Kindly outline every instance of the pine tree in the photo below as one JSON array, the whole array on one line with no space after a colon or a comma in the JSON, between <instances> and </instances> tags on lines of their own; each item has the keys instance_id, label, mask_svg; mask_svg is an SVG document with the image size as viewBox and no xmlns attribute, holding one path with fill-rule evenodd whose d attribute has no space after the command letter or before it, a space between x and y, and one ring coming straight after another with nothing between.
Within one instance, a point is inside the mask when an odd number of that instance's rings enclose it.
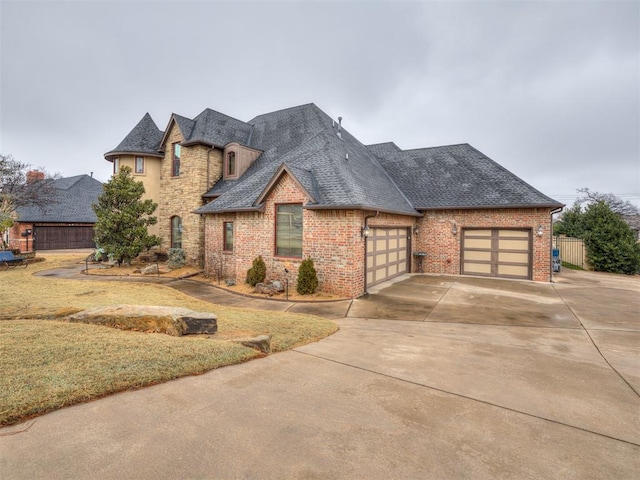
<instances>
[{"instance_id":1,"label":"pine tree","mask_svg":"<svg viewBox=\"0 0 640 480\"><path fill-rule=\"evenodd\" d=\"M318 279L313 260L310 257L301 262L298 272L297 286L296 289L297 293L303 295L314 293L318 286Z\"/></svg>"},{"instance_id":2,"label":"pine tree","mask_svg":"<svg viewBox=\"0 0 640 480\"><path fill-rule=\"evenodd\" d=\"M640 272L640 244L636 243L636 235L624 221L619 214L613 212L606 202L601 200L588 206L586 210L582 215L582 222L584 229L583 239L587 248L587 257L594 270L616 273L635 274Z\"/></svg>"},{"instance_id":3,"label":"pine tree","mask_svg":"<svg viewBox=\"0 0 640 480\"><path fill-rule=\"evenodd\" d=\"M250 285L255 287L255 285L264 281L266 277L266 265L264 261L261 256L259 256L253 260L252 267L248 270L246 278L246 283L250 284Z\"/></svg>"},{"instance_id":4,"label":"pine tree","mask_svg":"<svg viewBox=\"0 0 640 480\"><path fill-rule=\"evenodd\" d=\"M157 224L157 218L152 216L158 205L149 199L142 201L141 197L145 192L144 185L133 178L129 167L123 166L109 181L103 185L103 193L93 207L98 219L94 229L94 242L121 265L123 261L129 263L143 251L152 247L160 245L161 239L154 235L148 235L147 226Z\"/></svg>"}]
</instances>

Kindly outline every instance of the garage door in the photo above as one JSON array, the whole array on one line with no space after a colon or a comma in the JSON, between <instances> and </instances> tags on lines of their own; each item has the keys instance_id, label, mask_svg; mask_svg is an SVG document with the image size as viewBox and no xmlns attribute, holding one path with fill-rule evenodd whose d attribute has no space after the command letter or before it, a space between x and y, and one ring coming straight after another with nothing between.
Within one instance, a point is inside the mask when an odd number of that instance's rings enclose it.
<instances>
[{"instance_id":1,"label":"garage door","mask_svg":"<svg viewBox=\"0 0 640 480\"><path fill-rule=\"evenodd\" d=\"M531 279L531 230L496 229L462 229L462 274L524 279Z\"/></svg>"},{"instance_id":2,"label":"garage door","mask_svg":"<svg viewBox=\"0 0 640 480\"><path fill-rule=\"evenodd\" d=\"M93 241L94 232L92 226L35 226L35 239L34 241L36 250L70 249L83 248L95 248L95 244Z\"/></svg>"},{"instance_id":3,"label":"garage door","mask_svg":"<svg viewBox=\"0 0 640 480\"><path fill-rule=\"evenodd\" d=\"M405 228L372 228L367 239L367 286L372 286L386 281L404 273L408 272L409 231Z\"/></svg>"}]
</instances>

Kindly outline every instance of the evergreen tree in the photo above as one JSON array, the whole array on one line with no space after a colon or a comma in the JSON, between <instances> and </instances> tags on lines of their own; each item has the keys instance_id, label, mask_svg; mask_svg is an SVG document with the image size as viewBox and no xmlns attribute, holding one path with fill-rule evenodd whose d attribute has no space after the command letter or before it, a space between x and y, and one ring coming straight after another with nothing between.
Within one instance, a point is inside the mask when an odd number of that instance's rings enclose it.
<instances>
[{"instance_id":1,"label":"evergreen tree","mask_svg":"<svg viewBox=\"0 0 640 480\"><path fill-rule=\"evenodd\" d=\"M98 219L94 229L95 236L93 241L121 265L123 261L129 263L143 251L152 247L160 245L161 239L154 235L148 235L147 226L157 224L157 218L152 216L158 205L149 199L142 201L141 197L145 192L144 185L133 178L129 167L123 166L109 181L103 185L103 192L98 201L93 207Z\"/></svg>"},{"instance_id":2,"label":"evergreen tree","mask_svg":"<svg viewBox=\"0 0 640 480\"><path fill-rule=\"evenodd\" d=\"M298 272L297 286L296 289L297 293L302 295L313 294L317 288L318 282L317 273L315 269L313 260L310 257L301 262Z\"/></svg>"},{"instance_id":3,"label":"evergreen tree","mask_svg":"<svg viewBox=\"0 0 640 480\"><path fill-rule=\"evenodd\" d=\"M580 203L576 202L573 206L567 209L562 215L561 219L555 223L553 227L554 235L565 235L569 237L582 238L584 232L583 219L583 212Z\"/></svg>"},{"instance_id":4,"label":"evergreen tree","mask_svg":"<svg viewBox=\"0 0 640 480\"><path fill-rule=\"evenodd\" d=\"M635 234L617 213L613 212L607 203L601 200L591 204L582 215L581 221L584 228L584 232L582 237L587 248L587 257L594 270L616 273L635 274L640 272L640 245L636 241Z\"/></svg>"},{"instance_id":5,"label":"evergreen tree","mask_svg":"<svg viewBox=\"0 0 640 480\"><path fill-rule=\"evenodd\" d=\"M253 260L251 268L247 272L246 278L246 282L252 286L256 287L256 284L264 282L266 275L266 265L264 261L260 255Z\"/></svg>"}]
</instances>

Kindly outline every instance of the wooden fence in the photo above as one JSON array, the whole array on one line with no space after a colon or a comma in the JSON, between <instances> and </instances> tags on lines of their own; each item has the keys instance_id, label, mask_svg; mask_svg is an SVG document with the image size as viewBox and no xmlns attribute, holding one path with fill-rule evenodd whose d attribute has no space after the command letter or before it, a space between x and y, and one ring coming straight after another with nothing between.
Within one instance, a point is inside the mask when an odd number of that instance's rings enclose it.
<instances>
[{"instance_id":1,"label":"wooden fence","mask_svg":"<svg viewBox=\"0 0 640 480\"><path fill-rule=\"evenodd\" d=\"M587 250L582 239L570 237L563 235L554 237L554 248L558 249L560 253L560 258L562 262L568 263L588 270L590 267L587 260Z\"/></svg>"}]
</instances>

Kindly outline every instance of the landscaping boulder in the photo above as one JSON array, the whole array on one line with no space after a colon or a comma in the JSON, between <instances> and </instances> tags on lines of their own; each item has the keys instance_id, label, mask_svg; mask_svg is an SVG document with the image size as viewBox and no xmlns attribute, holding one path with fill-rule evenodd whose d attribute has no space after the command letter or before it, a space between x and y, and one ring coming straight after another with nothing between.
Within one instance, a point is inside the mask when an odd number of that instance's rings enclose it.
<instances>
[{"instance_id":1,"label":"landscaping boulder","mask_svg":"<svg viewBox=\"0 0 640 480\"><path fill-rule=\"evenodd\" d=\"M266 335L258 335L260 336L249 338L244 338L236 339L235 342L247 347L256 349L265 353L271 353L271 340L270 336Z\"/></svg>"},{"instance_id":2,"label":"landscaping boulder","mask_svg":"<svg viewBox=\"0 0 640 480\"><path fill-rule=\"evenodd\" d=\"M157 274L159 273L159 269L158 264L151 264L141 270L142 275Z\"/></svg>"},{"instance_id":3,"label":"landscaping boulder","mask_svg":"<svg viewBox=\"0 0 640 480\"><path fill-rule=\"evenodd\" d=\"M128 305L116 305L114 306L98 307L82 311L65 318L69 321L73 322L97 324L130 330L165 333L170 335L179 336L191 334L213 334L217 332L217 315L207 312L197 312L186 308L178 307Z\"/></svg>"},{"instance_id":4,"label":"landscaping boulder","mask_svg":"<svg viewBox=\"0 0 640 480\"><path fill-rule=\"evenodd\" d=\"M257 283L254 288L253 292L261 294L274 295L284 290L281 282L277 281L266 283Z\"/></svg>"}]
</instances>

